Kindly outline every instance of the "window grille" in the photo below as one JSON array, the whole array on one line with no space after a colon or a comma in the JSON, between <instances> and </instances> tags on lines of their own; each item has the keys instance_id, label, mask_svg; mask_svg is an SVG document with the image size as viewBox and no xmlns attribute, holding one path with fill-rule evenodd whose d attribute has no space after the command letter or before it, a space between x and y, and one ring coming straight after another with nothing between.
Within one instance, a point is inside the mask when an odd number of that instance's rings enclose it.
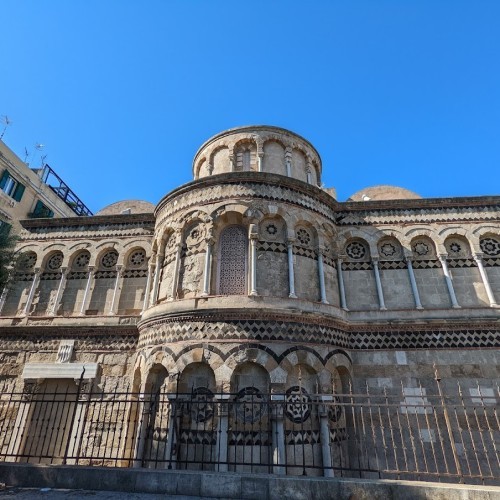
<instances>
[{"instance_id":1,"label":"window grille","mask_svg":"<svg viewBox=\"0 0 500 500\"><path fill-rule=\"evenodd\" d=\"M219 289L219 295L243 295L247 293L246 278L246 268L247 238L245 229L240 226L230 226L221 232L220 243Z\"/></svg>"}]
</instances>

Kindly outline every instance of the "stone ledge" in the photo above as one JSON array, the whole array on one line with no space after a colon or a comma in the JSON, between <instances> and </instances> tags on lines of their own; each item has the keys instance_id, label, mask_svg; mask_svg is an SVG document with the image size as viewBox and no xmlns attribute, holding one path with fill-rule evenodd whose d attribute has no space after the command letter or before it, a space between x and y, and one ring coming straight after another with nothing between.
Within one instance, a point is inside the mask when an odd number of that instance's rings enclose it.
<instances>
[{"instance_id":1,"label":"stone ledge","mask_svg":"<svg viewBox=\"0 0 500 500\"><path fill-rule=\"evenodd\" d=\"M389 500L403 498L407 500L435 499L460 500L500 500L500 486L489 486L435 483L418 481L320 478L280 476L275 475L226 473L120 468L114 468L0 463L0 480L8 486L19 487L43 487L73 489L88 489L90 485L95 490L192 496L207 498L261 500L292 500L315 499L319 500L352 499Z\"/></svg>"}]
</instances>

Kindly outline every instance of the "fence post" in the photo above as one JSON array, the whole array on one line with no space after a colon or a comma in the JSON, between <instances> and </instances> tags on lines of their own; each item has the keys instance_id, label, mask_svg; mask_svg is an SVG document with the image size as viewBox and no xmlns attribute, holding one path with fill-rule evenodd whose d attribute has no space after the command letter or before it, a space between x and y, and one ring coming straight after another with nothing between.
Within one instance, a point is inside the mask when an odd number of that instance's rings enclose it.
<instances>
[{"instance_id":1,"label":"fence post","mask_svg":"<svg viewBox=\"0 0 500 500\"><path fill-rule=\"evenodd\" d=\"M322 456L323 466L323 473L325 477L334 477L334 472L332 466L332 460L330 444L330 432L328 418L328 403L332 404L333 396L327 395L323 395L318 397L318 411L320 419L320 436Z\"/></svg>"},{"instance_id":2,"label":"fence post","mask_svg":"<svg viewBox=\"0 0 500 500\"><path fill-rule=\"evenodd\" d=\"M458 455L455 444L451 424L448 413L444 397L442 391L440 383L441 379L439 376L437 368L435 364L434 365L435 379L437 384L438 392L443 410L443 413L449 437L450 441L451 448L455 463L457 472L460 478L460 483L463 483L463 478L461 466L459 460ZM466 409L464 406L464 412Z\"/></svg>"}]
</instances>

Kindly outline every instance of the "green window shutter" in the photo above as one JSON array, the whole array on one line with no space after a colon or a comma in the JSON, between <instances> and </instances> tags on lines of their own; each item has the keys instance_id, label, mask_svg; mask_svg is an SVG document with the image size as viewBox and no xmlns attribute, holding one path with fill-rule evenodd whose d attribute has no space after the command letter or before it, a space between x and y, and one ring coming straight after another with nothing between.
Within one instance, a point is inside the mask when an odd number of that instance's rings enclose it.
<instances>
[{"instance_id":1,"label":"green window shutter","mask_svg":"<svg viewBox=\"0 0 500 500\"><path fill-rule=\"evenodd\" d=\"M53 218L54 216L54 212L52 210L48 209L47 219L48 218Z\"/></svg>"},{"instance_id":2,"label":"green window shutter","mask_svg":"<svg viewBox=\"0 0 500 500\"><path fill-rule=\"evenodd\" d=\"M19 182L12 196L14 200L19 202L21 199L25 190L25 186L20 183Z\"/></svg>"},{"instance_id":3,"label":"green window shutter","mask_svg":"<svg viewBox=\"0 0 500 500\"><path fill-rule=\"evenodd\" d=\"M0 189L2 189L4 188L8 178L9 178L9 174L8 170L4 170L4 171L0 179Z\"/></svg>"}]
</instances>

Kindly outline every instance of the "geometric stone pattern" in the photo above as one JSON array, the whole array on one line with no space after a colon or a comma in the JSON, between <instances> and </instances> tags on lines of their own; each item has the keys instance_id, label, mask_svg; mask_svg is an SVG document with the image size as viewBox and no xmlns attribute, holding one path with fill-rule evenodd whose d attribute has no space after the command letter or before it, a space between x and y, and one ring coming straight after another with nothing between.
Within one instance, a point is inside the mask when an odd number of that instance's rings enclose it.
<instances>
[{"instance_id":1,"label":"geometric stone pattern","mask_svg":"<svg viewBox=\"0 0 500 500\"><path fill-rule=\"evenodd\" d=\"M347 349L402 349L455 348L500 347L500 329L496 326L485 328L434 328L415 325L404 329L393 327L366 327L366 331L357 331L352 327L342 328L334 325L296 323L288 321L283 318L267 321L256 319L240 320L210 321L205 317L202 322L194 316L181 319L140 326L139 348L167 343L186 342L197 340L214 341L234 340L232 341L250 340L263 342L270 341L279 341L289 343L326 344Z\"/></svg>"}]
</instances>

